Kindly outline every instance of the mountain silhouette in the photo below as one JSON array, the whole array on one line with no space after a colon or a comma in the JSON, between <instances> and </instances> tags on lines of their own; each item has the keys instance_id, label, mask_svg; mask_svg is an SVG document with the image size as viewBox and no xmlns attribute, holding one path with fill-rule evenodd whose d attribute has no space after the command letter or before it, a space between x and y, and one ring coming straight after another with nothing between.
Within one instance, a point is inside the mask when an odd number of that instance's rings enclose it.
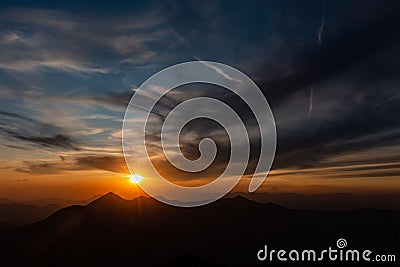
<instances>
[{"instance_id":1,"label":"mountain silhouette","mask_svg":"<svg viewBox=\"0 0 400 267\"><path fill-rule=\"evenodd\" d=\"M295 209L306 209L329 210L352 210L366 208L389 209L396 210L400 210L400 194L387 192L378 194L363 194L341 193L330 193L308 194L302 194L283 192L264 192L256 193L232 192L227 195L227 197L232 197L240 195L252 200L263 203L272 202L287 207Z\"/></svg>"},{"instance_id":2,"label":"mountain silhouette","mask_svg":"<svg viewBox=\"0 0 400 267\"><path fill-rule=\"evenodd\" d=\"M341 212L335 211L291 210L272 203L262 204L239 196L232 198L221 199L211 204L194 208L184 208L172 207L147 197L139 197L132 200L126 200L115 194L109 193L85 206L76 205L59 210L45 220L2 233L3 238L0 249L4 266L26 264L37 266L196 266L264 266L271 263L259 262L256 256L258 251L266 245L275 249L323 249L336 246L336 241L340 238L345 238L351 248L369 249L376 253L396 254L400 233L398 226L400 212L369 209ZM299 266L291 263L274 262L273 266Z\"/></svg>"},{"instance_id":3,"label":"mountain silhouette","mask_svg":"<svg viewBox=\"0 0 400 267\"><path fill-rule=\"evenodd\" d=\"M38 207L33 205L29 205L17 203L9 202L11 203L0 203L0 223L14 225L23 225L31 223L42 220L61 208L61 206L56 204L50 204L43 207Z\"/></svg>"}]
</instances>

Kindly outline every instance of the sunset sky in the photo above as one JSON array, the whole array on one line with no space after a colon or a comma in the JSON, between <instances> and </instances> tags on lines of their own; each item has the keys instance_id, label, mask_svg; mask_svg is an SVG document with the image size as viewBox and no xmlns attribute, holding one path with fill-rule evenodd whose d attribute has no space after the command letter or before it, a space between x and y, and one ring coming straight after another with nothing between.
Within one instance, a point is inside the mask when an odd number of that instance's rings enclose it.
<instances>
[{"instance_id":1,"label":"sunset sky","mask_svg":"<svg viewBox=\"0 0 400 267\"><path fill-rule=\"evenodd\" d=\"M400 193L400 32L399 3L389 0L384 6L377 1L249 1L146 1L83 1L73 4L68 1L0 1L0 197L24 200L43 198L81 199L112 191L130 198L141 192L130 180L121 147L121 130L125 109L135 89L156 72L178 63L196 60L216 61L235 67L249 76L260 87L269 103L275 117L277 134L277 152L271 173L258 192L333 193L343 192L360 193ZM235 97L214 86L190 85L185 88L179 88L158 106L157 114L165 115L173 105L193 96L211 96L225 101L243 112L243 117L249 129L253 127L252 118ZM225 162L223 137L219 136L222 153L208 171L192 176L161 167L178 184L205 184L220 172ZM209 135L219 126L205 121L191 126L185 133L193 142ZM245 191L257 157L257 138L250 143L253 149L246 175L235 191ZM188 156L197 154L197 143L186 142L182 145Z\"/></svg>"}]
</instances>

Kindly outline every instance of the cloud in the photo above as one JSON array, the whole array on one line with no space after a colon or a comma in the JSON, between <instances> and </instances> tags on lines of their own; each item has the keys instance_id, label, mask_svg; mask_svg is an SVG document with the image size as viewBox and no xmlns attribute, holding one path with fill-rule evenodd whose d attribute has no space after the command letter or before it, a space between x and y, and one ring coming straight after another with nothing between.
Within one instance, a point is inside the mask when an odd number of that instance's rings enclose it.
<instances>
[{"instance_id":1,"label":"cloud","mask_svg":"<svg viewBox=\"0 0 400 267\"><path fill-rule=\"evenodd\" d=\"M13 8L0 12L0 20L6 33L0 39L0 47L3 52L0 57L0 69L15 72L44 72L53 70L64 72L88 74L95 73L108 73L119 72L120 63L131 65L141 64L157 55L159 43L171 34L159 26L166 18L155 11L135 17L128 16L109 18L88 17L74 13L43 9Z\"/></svg>"},{"instance_id":2,"label":"cloud","mask_svg":"<svg viewBox=\"0 0 400 267\"><path fill-rule=\"evenodd\" d=\"M42 122L19 114L2 111L0 109L0 134L6 137L32 145L54 149L75 150L79 150L75 141L69 136L63 134L61 129L51 124ZM44 131L47 134L43 134Z\"/></svg>"},{"instance_id":3,"label":"cloud","mask_svg":"<svg viewBox=\"0 0 400 267\"><path fill-rule=\"evenodd\" d=\"M105 68L101 68L91 67L87 65L89 64L74 61L61 59L57 60L47 59L45 57L39 58L36 60L28 60L26 59L16 60L12 62L0 63L0 69L16 71L37 71L49 69L56 69L61 71L70 72L80 72L87 73L91 72L106 73L110 71Z\"/></svg>"},{"instance_id":4,"label":"cloud","mask_svg":"<svg viewBox=\"0 0 400 267\"><path fill-rule=\"evenodd\" d=\"M117 173L125 174L129 174L123 155L108 155L91 154L87 155L81 155L71 156L67 158L63 157L60 162L60 160L56 161L46 160L48 161L24 161L23 166L14 170L21 173L26 173L36 175L50 175L61 174L66 172L75 171L92 171L99 170L112 172Z\"/></svg>"},{"instance_id":5,"label":"cloud","mask_svg":"<svg viewBox=\"0 0 400 267\"><path fill-rule=\"evenodd\" d=\"M322 13L321 18L320 27L319 25L318 34L318 43L321 44L322 42L322 36L324 28L325 21L325 17L324 13Z\"/></svg>"},{"instance_id":6,"label":"cloud","mask_svg":"<svg viewBox=\"0 0 400 267\"><path fill-rule=\"evenodd\" d=\"M4 34L3 35L1 39L0 37L0 43L6 44L7 43L13 43L21 41L25 41L23 36L23 32L19 31L8 31Z\"/></svg>"},{"instance_id":7,"label":"cloud","mask_svg":"<svg viewBox=\"0 0 400 267\"><path fill-rule=\"evenodd\" d=\"M73 102L90 104L110 107L113 108L117 108L122 111L126 108L133 94L133 91L123 91L119 92L112 92L101 94L96 95L80 96L46 96L47 100L52 101L60 101Z\"/></svg>"},{"instance_id":8,"label":"cloud","mask_svg":"<svg viewBox=\"0 0 400 267\"><path fill-rule=\"evenodd\" d=\"M208 13L173 3L173 13L163 9L128 16L124 13L117 16L105 16L97 14L83 15L78 13L35 9L5 10L0 17L1 25L0 47L3 52L0 57L1 96L16 101L12 107L4 103L4 109L11 110L24 106L30 108L19 115L3 111L0 115L0 131L2 136L13 141L19 147L24 145L63 150L82 154L66 157L62 165L58 162L37 161L27 164L23 170L34 173L79 170L102 170L124 172L122 157L104 153L119 152L121 143L114 133L119 129L123 113L133 93L116 80L130 80L124 85L139 84L164 66L193 59L193 55L237 66L257 82L271 105L277 124L278 148L274 170L313 173L336 166L347 167L343 175L354 175L369 171L364 165L362 171L358 165L377 163L390 164L399 160L399 150L394 151L400 139L398 128L400 109L398 94L399 74L400 67L397 59L400 55L397 32L399 5L392 1L373 16L365 15L367 6L349 4L346 10L335 4L330 4L325 17L330 19L328 25L317 4L299 12L298 4L289 5L284 13L273 1L256 8L250 3L233 5L230 10L240 10L210 17ZM250 110L242 101L220 89L196 86L183 90L175 90L161 100L152 112L148 139L153 154L160 155L158 124L162 123L169 111L180 102L196 96L209 96L224 101L239 113L251 135L251 155L247 174L252 171L260 150L256 123ZM211 122L188 125L181 137L183 153L192 159L198 156L198 141L207 136L216 140L220 153L213 165L215 172L201 173L196 178L211 177L222 170L229 154L229 144L223 130ZM315 44L315 17L321 18L318 31L318 42L322 43L324 31L329 26L329 41L321 45ZM159 160L159 167L173 174L177 180L192 179L185 173L178 173ZM230 80L235 80L230 75L214 68L215 72ZM327 15L331 12L339 12L341 21ZM377 175L389 167L375 165ZM86 137L84 133L93 133L94 137ZM314 88L318 88L318 94L314 94ZM108 144L112 137L113 145Z\"/></svg>"},{"instance_id":9,"label":"cloud","mask_svg":"<svg viewBox=\"0 0 400 267\"><path fill-rule=\"evenodd\" d=\"M17 168L15 170L16 172L29 174L36 175L53 175L63 173L66 169L70 170L74 170L73 169L69 169L65 164L57 163L51 163L44 161L38 161L36 162L24 162L25 167Z\"/></svg>"},{"instance_id":10,"label":"cloud","mask_svg":"<svg viewBox=\"0 0 400 267\"><path fill-rule=\"evenodd\" d=\"M242 83L242 80L236 78L230 75L220 68L216 66L205 61L199 61L203 64L208 67L212 69L217 73L219 74L226 79L227 79L233 82L240 83L238 84Z\"/></svg>"},{"instance_id":11,"label":"cloud","mask_svg":"<svg viewBox=\"0 0 400 267\"><path fill-rule=\"evenodd\" d=\"M399 5L395 4L390 10L366 21L361 21L356 17L357 23L353 23L330 36L330 40L318 49L312 44L304 46L293 54L292 60L281 73L264 78L259 79L258 83L271 104L277 122L278 144L276 157L273 168L277 170L291 168L295 170L327 167L331 164L341 165L357 163L355 158L340 162L332 162L331 159L343 155L369 155L365 162L371 163L383 161L392 162L398 160L398 156L391 157L382 149L394 146L400 141L400 135L398 131L399 111L399 101L386 101L393 97L399 82L398 76L400 65L392 58L400 54L398 48L399 40L393 32L398 17ZM370 151L379 151L383 152L373 158ZM260 65L260 73L268 69ZM311 88L318 87L318 96ZM287 49L276 53L283 56ZM307 118L312 114L313 120ZM317 96L318 102L315 106Z\"/></svg>"},{"instance_id":12,"label":"cloud","mask_svg":"<svg viewBox=\"0 0 400 267\"><path fill-rule=\"evenodd\" d=\"M392 161L396 159L389 159L389 162L379 163L369 161L361 162L346 162L342 164L328 160L327 165L321 165L318 167L311 167L299 169L297 168L284 169L273 171L269 174L272 177L285 177L289 178L292 176L306 176L310 178L312 177L320 179L328 179L361 178L379 178L392 176L394 177L398 176L400 169L398 162Z\"/></svg>"},{"instance_id":13,"label":"cloud","mask_svg":"<svg viewBox=\"0 0 400 267\"><path fill-rule=\"evenodd\" d=\"M288 63L283 65L282 70L276 75L258 81L259 86L268 94L269 100L277 104L289 97L294 93L308 88L314 84L325 81L337 76L355 66L363 65L377 55L391 48L395 48L398 41L397 37L395 33L400 5L391 3L392 7L391 10L375 18L371 21L355 23L348 25L340 30L335 37L330 39L329 43L325 43L319 50L311 43L302 47L293 53ZM265 77L263 73L269 70L270 59L266 59L258 67L260 74L256 76ZM283 47L275 53L283 57L288 53L288 47ZM272 64L280 65L279 58ZM386 60L381 56L380 61ZM369 77L371 79L375 77Z\"/></svg>"},{"instance_id":14,"label":"cloud","mask_svg":"<svg viewBox=\"0 0 400 267\"><path fill-rule=\"evenodd\" d=\"M118 156L113 156L107 155L103 156L95 155L90 156L91 155L88 156L80 157L76 159L76 165L82 168L91 169L96 169L108 171L118 173L129 173L129 170L127 168L124 157L122 155Z\"/></svg>"},{"instance_id":15,"label":"cloud","mask_svg":"<svg viewBox=\"0 0 400 267\"><path fill-rule=\"evenodd\" d=\"M70 137L62 134L58 134L51 136L47 136L43 137L33 136L23 135L9 131L5 132L10 136L19 140L29 142L43 147L52 148L66 149L71 150L78 150L80 149L76 147L74 143Z\"/></svg>"},{"instance_id":16,"label":"cloud","mask_svg":"<svg viewBox=\"0 0 400 267\"><path fill-rule=\"evenodd\" d=\"M311 86L310 90L309 105L308 116L311 117L311 115L313 108L313 89Z\"/></svg>"},{"instance_id":17,"label":"cloud","mask_svg":"<svg viewBox=\"0 0 400 267\"><path fill-rule=\"evenodd\" d=\"M52 10L41 9L23 8L18 8L16 9L12 9L2 13L2 21L13 21L17 20L21 23L31 24L48 28L53 28L59 30L70 30L80 25L68 16L61 12L56 11Z\"/></svg>"}]
</instances>

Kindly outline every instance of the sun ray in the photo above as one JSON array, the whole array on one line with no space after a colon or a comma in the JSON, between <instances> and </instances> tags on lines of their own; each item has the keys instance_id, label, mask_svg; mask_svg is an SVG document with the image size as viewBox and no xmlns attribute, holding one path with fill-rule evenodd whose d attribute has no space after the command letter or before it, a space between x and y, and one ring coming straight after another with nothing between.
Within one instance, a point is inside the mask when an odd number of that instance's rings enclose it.
<instances>
[{"instance_id":1,"label":"sun ray","mask_svg":"<svg viewBox=\"0 0 400 267\"><path fill-rule=\"evenodd\" d=\"M133 174L129 176L131 183L135 184L139 184L143 179L144 178L140 175L137 174Z\"/></svg>"}]
</instances>

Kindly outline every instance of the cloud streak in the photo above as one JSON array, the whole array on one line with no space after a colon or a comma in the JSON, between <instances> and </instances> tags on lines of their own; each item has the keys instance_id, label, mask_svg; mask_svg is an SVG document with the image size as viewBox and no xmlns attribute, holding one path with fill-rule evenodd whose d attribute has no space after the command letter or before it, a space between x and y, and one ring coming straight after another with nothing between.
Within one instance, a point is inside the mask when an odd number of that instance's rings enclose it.
<instances>
[{"instance_id":1,"label":"cloud streak","mask_svg":"<svg viewBox=\"0 0 400 267\"><path fill-rule=\"evenodd\" d=\"M23 166L15 169L16 172L25 173L33 175L50 175L61 174L66 172L75 171L91 171L98 170L111 172L123 174L129 174L123 155L101 155L90 154L86 155L79 155L71 157L61 159L61 161L53 161L49 160L45 161L25 161Z\"/></svg>"},{"instance_id":2,"label":"cloud streak","mask_svg":"<svg viewBox=\"0 0 400 267\"><path fill-rule=\"evenodd\" d=\"M28 117L19 114L2 111L0 109L0 134L7 138L9 138L29 144L47 148L71 150L79 150L72 138L62 133L62 130L48 123L44 123ZM47 134L40 134L43 130ZM12 119L13 125L9 125Z\"/></svg>"},{"instance_id":3,"label":"cloud streak","mask_svg":"<svg viewBox=\"0 0 400 267\"><path fill-rule=\"evenodd\" d=\"M308 115L311 119L311 116L313 108L313 89L311 86L310 90L309 103Z\"/></svg>"},{"instance_id":4,"label":"cloud streak","mask_svg":"<svg viewBox=\"0 0 400 267\"><path fill-rule=\"evenodd\" d=\"M321 16L321 20L320 25L318 31L318 43L321 44L322 42L322 36L324 28L325 20L325 18L324 11Z\"/></svg>"},{"instance_id":5,"label":"cloud streak","mask_svg":"<svg viewBox=\"0 0 400 267\"><path fill-rule=\"evenodd\" d=\"M99 20L93 17L89 18L78 14L42 9L15 8L1 11L0 17L6 32L0 42L0 48L5 52L0 55L0 69L16 72L42 72L53 70L64 72L73 72L86 74L95 73L106 73L119 72L120 62L130 65L138 65L156 56L158 50L154 46L169 35L168 31L158 27L165 17L152 12L146 15L142 15L135 19L127 16Z\"/></svg>"}]
</instances>

